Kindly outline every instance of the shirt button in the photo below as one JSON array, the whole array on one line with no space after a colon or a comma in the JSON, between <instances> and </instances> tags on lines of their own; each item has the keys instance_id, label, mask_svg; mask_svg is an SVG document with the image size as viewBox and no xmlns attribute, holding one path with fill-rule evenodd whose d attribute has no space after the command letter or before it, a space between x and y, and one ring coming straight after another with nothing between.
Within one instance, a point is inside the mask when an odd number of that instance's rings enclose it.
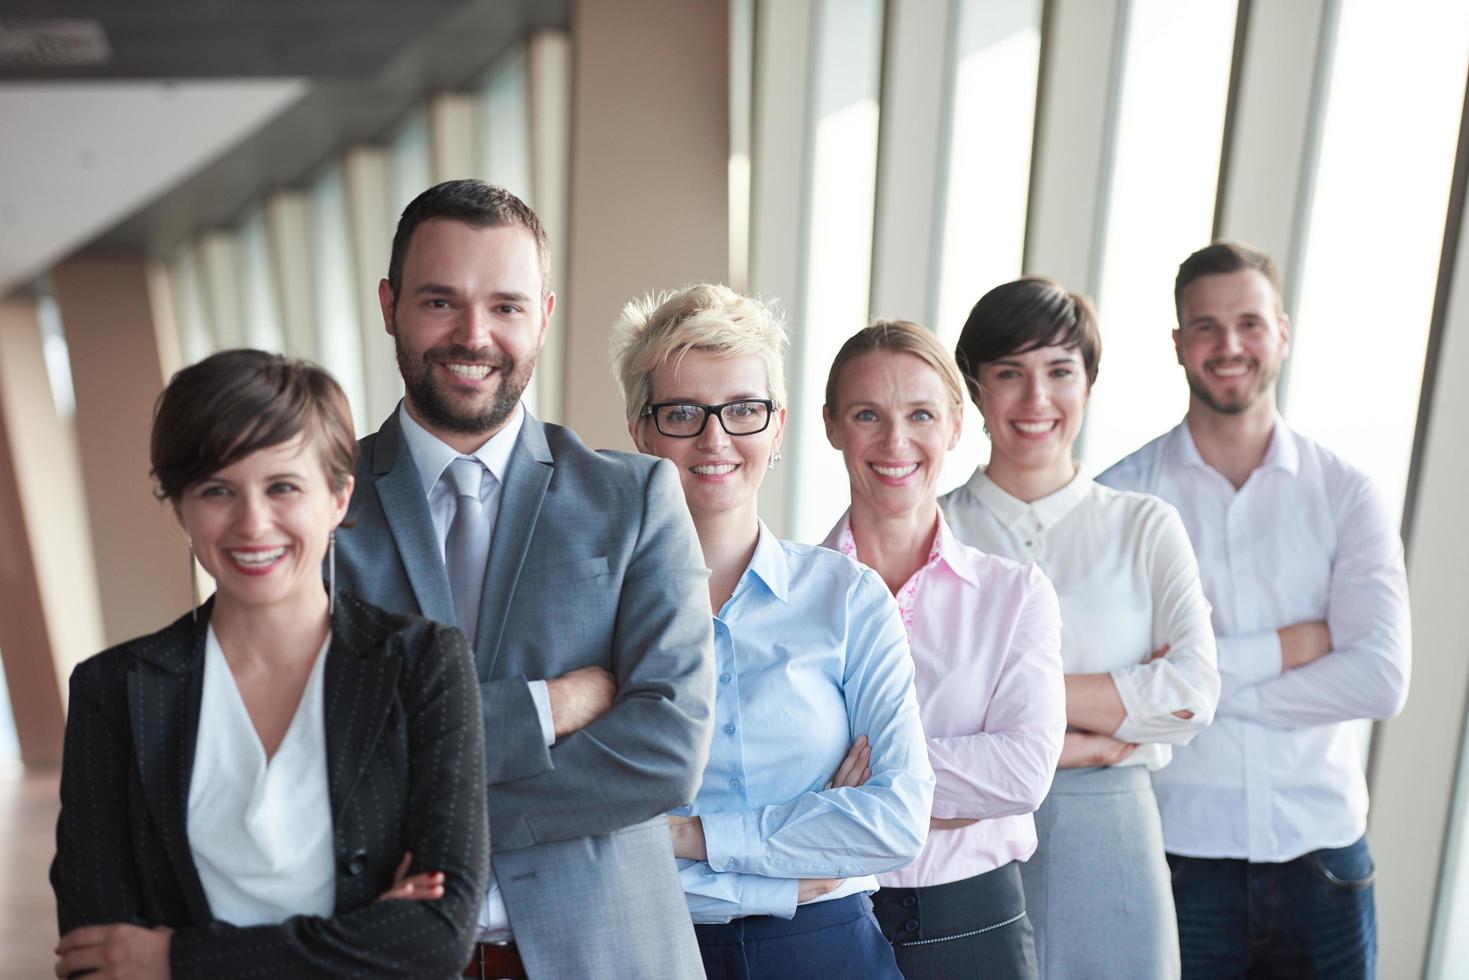
<instances>
[{"instance_id":1,"label":"shirt button","mask_svg":"<svg viewBox=\"0 0 1469 980\"><path fill-rule=\"evenodd\" d=\"M723 727L724 732L731 735L735 733L736 727L733 723L726 723Z\"/></svg>"},{"instance_id":2,"label":"shirt button","mask_svg":"<svg viewBox=\"0 0 1469 980\"><path fill-rule=\"evenodd\" d=\"M719 675L719 679L720 683L727 683L731 680L731 676L728 672L724 672Z\"/></svg>"},{"instance_id":3,"label":"shirt button","mask_svg":"<svg viewBox=\"0 0 1469 980\"><path fill-rule=\"evenodd\" d=\"M367 863L367 852L360 848L347 858L345 865L345 869L348 875L353 876L357 876L361 874L365 871Z\"/></svg>"},{"instance_id":4,"label":"shirt button","mask_svg":"<svg viewBox=\"0 0 1469 980\"><path fill-rule=\"evenodd\" d=\"M734 789L739 789L741 784L739 778L731 778L729 781L729 786Z\"/></svg>"}]
</instances>

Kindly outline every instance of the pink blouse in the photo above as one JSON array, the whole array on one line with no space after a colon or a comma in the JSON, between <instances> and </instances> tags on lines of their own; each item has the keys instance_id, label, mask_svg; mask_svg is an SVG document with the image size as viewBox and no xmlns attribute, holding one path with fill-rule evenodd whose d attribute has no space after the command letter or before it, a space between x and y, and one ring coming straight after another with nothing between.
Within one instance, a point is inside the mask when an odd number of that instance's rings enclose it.
<instances>
[{"instance_id":1,"label":"pink blouse","mask_svg":"<svg viewBox=\"0 0 1469 980\"><path fill-rule=\"evenodd\" d=\"M937 780L932 811L937 818L977 818L977 822L958 829L933 829L919 858L905 869L878 875L879 884L892 887L928 886L962 880L1029 857L1037 845L1032 814L1048 792L1061 750L1065 727L1065 695L1060 650L1060 611L1055 591L1036 566L986 554L957 541L941 514L929 558L897 593L915 665L915 682L930 758ZM845 514L824 541L825 546L861 560Z\"/></svg>"}]
</instances>

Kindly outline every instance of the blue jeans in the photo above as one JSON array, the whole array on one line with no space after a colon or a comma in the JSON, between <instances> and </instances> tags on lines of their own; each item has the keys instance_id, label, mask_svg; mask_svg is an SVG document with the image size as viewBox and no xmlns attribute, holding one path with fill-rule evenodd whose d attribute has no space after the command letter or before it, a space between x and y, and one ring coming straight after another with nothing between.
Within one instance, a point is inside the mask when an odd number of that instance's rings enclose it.
<instances>
[{"instance_id":1,"label":"blue jeans","mask_svg":"<svg viewBox=\"0 0 1469 980\"><path fill-rule=\"evenodd\" d=\"M1370 980L1375 976L1376 930L1373 885L1375 869L1365 836L1347 847L1317 850L1283 863L1251 863L1243 860L1193 858L1169 854L1185 980L1320 977L1344 980Z\"/></svg>"}]
</instances>

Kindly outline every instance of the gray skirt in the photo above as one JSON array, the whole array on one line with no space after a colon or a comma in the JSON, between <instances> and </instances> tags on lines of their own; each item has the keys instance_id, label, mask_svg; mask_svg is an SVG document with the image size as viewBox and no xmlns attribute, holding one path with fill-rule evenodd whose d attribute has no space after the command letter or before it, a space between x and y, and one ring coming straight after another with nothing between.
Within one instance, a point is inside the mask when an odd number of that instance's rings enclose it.
<instances>
[{"instance_id":1,"label":"gray skirt","mask_svg":"<svg viewBox=\"0 0 1469 980\"><path fill-rule=\"evenodd\" d=\"M1042 980L1125 978L1132 980L1173 980L1181 971L1176 919L1158 812L1149 774L1143 766L1058 770L1049 794L1035 814L1038 850L1021 868L1027 910L1034 926L1038 972Z\"/></svg>"}]
</instances>

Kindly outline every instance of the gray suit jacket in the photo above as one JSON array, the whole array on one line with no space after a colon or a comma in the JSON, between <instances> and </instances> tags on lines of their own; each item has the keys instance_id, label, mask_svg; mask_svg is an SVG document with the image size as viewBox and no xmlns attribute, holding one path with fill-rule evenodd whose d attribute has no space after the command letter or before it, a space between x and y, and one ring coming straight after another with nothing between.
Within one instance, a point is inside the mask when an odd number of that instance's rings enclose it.
<instances>
[{"instance_id":1,"label":"gray suit jacket","mask_svg":"<svg viewBox=\"0 0 1469 980\"><path fill-rule=\"evenodd\" d=\"M486 573L474 651L484 710L492 863L524 961L532 978L610 976L664 978L703 975L662 814L693 799L700 783L712 729L713 658L704 561L674 470L665 462L633 454L591 451L570 430L526 416L507 470ZM362 440L349 524L337 533L338 585L384 607L454 623L450 588L421 482L395 411L377 433ZM547 749L526 680L548 679L592 664L610 670L618 681L613 710Z\"/></svg>"}]
</instances>

